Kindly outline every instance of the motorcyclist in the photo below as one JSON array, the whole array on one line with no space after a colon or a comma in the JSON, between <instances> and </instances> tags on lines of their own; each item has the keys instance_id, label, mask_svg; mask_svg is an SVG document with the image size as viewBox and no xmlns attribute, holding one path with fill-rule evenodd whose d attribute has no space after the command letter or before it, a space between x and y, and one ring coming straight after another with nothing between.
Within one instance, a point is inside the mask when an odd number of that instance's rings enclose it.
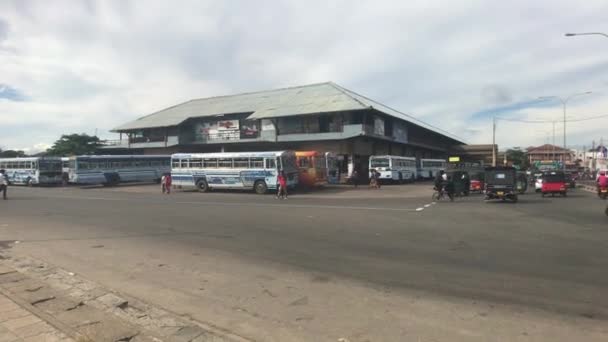
<instances>
[{"instance_id":1,"label":"motorcyclist","mask_svg":"<svg viewBox=\"0 0 608 342\"><path fill-rule=\"evenodd\" d=\"M444 171L442 170L440 170L437 174L434 181L434 189L437 191L441 191L443 187L443 179Z\"/></svg>"},{"instance_id":2,"label":"motorcyclist","mask_svg":"<svg viewBox=\"0 0 608 342\"><path fill-rule=\"evenodd\" d=\"M600 171L600 172L597 179L597 185L598 195L599 195L602 188L604 188L604 189L608 187L608 176L606 175L606 171Z\"/></svg>"}]
</instances>

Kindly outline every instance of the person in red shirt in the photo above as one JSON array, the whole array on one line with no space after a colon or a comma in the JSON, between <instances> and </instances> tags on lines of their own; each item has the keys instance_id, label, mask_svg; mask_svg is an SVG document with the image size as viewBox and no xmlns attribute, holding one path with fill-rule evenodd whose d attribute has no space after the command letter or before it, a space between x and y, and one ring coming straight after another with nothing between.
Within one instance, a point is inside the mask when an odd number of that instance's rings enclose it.
<instances>
[{"instance_id":1,"label":"person in red shirt","mask_svg":"<svg viewBox=\"0 0 608 342\"><path fill-rule=\"evenodd\" d=\"M287 199L287 184L285 175L283 171L280 171L278 176L277 179L278 183L278 187L277 198Z\"/></svg>"},{"instance_id":2,"label":"person in red shirt","mask_svg":"<svg viewBox=\"0 0 608 342\"><path fill-rule=\"evenodd\" d=\"M165 190L167 194L170 194L171 190L172 182L172 178L170 173L169 173L164 176L164 192Z\"/></svg>"}]
</instances>

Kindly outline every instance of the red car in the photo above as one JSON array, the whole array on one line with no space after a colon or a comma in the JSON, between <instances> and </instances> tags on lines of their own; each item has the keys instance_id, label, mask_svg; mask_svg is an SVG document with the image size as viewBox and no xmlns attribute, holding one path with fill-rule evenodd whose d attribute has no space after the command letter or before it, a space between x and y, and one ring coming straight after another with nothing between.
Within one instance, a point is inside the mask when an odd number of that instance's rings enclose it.
<instances>
[{"instance_id":1,"label":"red car","mask_svg":"<svg viewBox=\"0 0 608 342\"><path fill-rule=\"evenodd\" d=\"M484 185L483 181L475 179L472 179L470 182L470 192L477 192L481 193L483 191Z\"/></svg>"},{"instance_id":2,"label":"red car","mask_svg":"<svg viewBox=\"0 0 608 342\"><path fill-rule=\"evenodd\" d=\"M551 194L553 197L556 193L566 197L567 195L567 190L568 186L565 174L560 171L552 171L543 173L542 178L542 183L541 192L543 197L548 194Z\"/></svg>"}]
</instances>

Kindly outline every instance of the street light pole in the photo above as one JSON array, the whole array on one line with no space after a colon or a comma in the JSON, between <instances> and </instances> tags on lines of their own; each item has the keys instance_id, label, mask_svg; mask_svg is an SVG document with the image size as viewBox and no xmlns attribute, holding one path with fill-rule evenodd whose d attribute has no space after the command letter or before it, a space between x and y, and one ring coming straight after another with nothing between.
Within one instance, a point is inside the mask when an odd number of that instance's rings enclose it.
<instances>
[{"instance_id":1,"label":"street light pole","mask_svg":"<svg viewBox=\"0 0 608 342\"><path fill-rule=\"evenodd\" d=\"M492 166L495 167L496 167L496 148L495 144L496 126L496 117L493 117L493 124L492 149Z\"/></svg>"},{"instance_id":2,"label":"street light pole","mask_svg":"<svg viewBox=\"0 0 608 342\"><path fill-rule=\"evenodd\" d=\"M549 99L554 98L559 99L563 106L563 126L564 124L563 133L563 144L564 152L565 154L567 150L566 129L566 123L567 107L567 103L573 98L577 96L585 95L593 93L591 91L587 91L587 92L573 94L564 99L562 97L556 96L547 96L539 97L539 99ZM565 158L564 156L563 163L563 167L565 170Z\"/></svg>"},{"instance_id":3,"label":"street light pole","mask_svg":"<svg viewBox=\"0 0 608 342\"><path fill-rule=\"evenodd\" d=\"M605 37L608 38L608 34L599 32L589 32L587 33L566 33L565 36L568 37L578 36L587 35L600 35Z\"/></svg>"}]
</instances>

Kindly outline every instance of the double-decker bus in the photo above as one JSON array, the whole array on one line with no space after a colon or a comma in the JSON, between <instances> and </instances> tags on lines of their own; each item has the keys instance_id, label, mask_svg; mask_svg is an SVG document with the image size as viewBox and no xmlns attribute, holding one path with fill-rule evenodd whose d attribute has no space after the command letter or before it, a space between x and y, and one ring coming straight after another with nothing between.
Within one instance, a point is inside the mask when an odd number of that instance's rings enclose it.
<instances>
[{"instance_id":1,"label":"double-decker bus","mask_svg":"<svg viewBox=\"0 0 608 342\"><path fill-rule=\"evenodd\" d=\"M156 182L160 181L162 175L170 172L170 155L85 155L69 157L67 161L67 167L63 169L68 171L70 183L79 184L91 184L114 185L123 182L148 182L152 181ZM62 163L60 163L60 170L62 169Z\"/></svg>"},{"instance_id":2,"label":"double-decker bus","mask_svg":"<svg viewBox=\"0 0 608 342\"><path fill-rule=\"evenodd\" d=\"M296 163L299 170L299 184L308 187L313 187L325 184L327 183L327 167L325 157L326 156L316 151L295 151L296 159Z\"/></svg>"},{"instance_id":3,"label":"double-decker bus","mask_svg":"<svg viewBox=\"0 0 608 342\"><path fill-rule=\"evenodd\" d=\"M416 158L412 157L408 157L387 155L379 155L375 156L370 156L369 163L370 177L372 176L371 171L375 170L381 174L379 180L388 180L401 182L406 181L414 181L417 177L417 173Z\"/></svg>"},{"instance_id":4,"label":"double-decker bus","mask_svg":"<svg viewBox=\"0 0 608 342\"><path fill-rule=\"evenodd\" d=\"M24 158L4 158L0 159L0 169L5 169L8 180L11 184L28 185L40 185L57 184L61 183L61 159L57 157L26 157Z\"/></svg>"},{"instance_id":5,"label":"double-decker bus","mask_svg":"<svg viewBox=\"0 0 608 342\"><path fill-rule=\"evenodd\" d=\"M427 179L432 179L438 174L440 170L446 170L446 160L442 159L420 159L420 166L418 169L418 178Z\"/></svg>"},{"instance_id":6,"label":"double-decker bus","mask_svg":"<svg viewBox=\"0 0 608 342\"><path fill-rule=\"evenodd\" d=\"M177 187L184 188L195 188L202 192L206 192L212 189L250 189L260 194L266 193L270 189L277 190L277 177L280 171L285 173L288 187L295 187L298 182L298 174L295 153L291 151L278 151L276 152L245 152L223 153L194 153L190 154L178 153L171 156L171 166L172 184Z\"/></svg>"}]
</instances>

